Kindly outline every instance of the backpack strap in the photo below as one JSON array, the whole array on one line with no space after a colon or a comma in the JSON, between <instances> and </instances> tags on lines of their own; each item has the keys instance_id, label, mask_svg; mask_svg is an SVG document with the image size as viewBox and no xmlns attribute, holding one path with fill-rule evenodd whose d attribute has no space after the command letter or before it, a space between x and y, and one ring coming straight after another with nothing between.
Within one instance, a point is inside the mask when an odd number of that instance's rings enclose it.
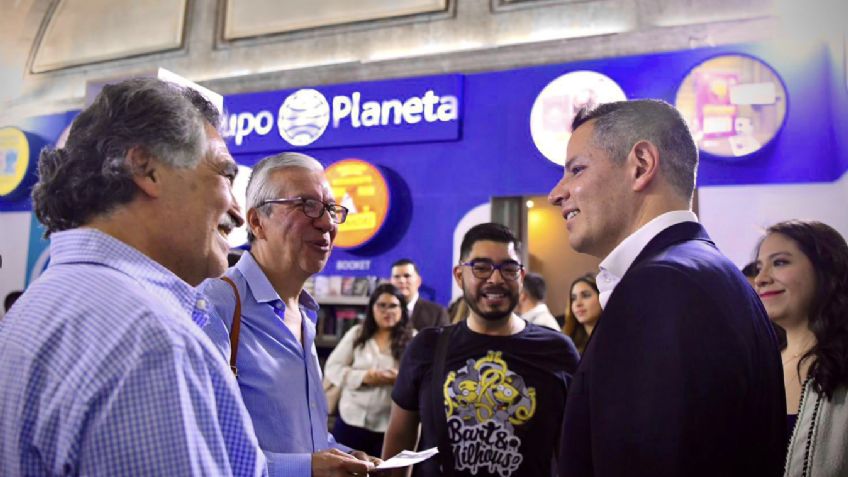
<instances>
[{"instance_id":1,"label":"backpack strap","mask_svg":"<svg viewBox=\"0 0 848 477\"><path fill-rule=\"evenodd\" d=\"M237 367L236 363L238 348L241 317L241 299L236 285L233 280L225 276L219 278L227 283L228 283L233 290L235 297L235 306L232 319L232 324L230 332L230 342L231 346L230 361L230 367L236 378L238 377Z\"/></svg>"},{"instance_id":2,"label":"backpack strap","mask_svg":"<svg viewBox=\"0 0 848 477\"><path fill-rule=\"evenodd\" d=\"M457 326L450 325L441 328L436 347L433 366L431 388L432 386L433 414L437 431L438 454L442 471L440 475L450 477L454 472L454 465L452 451L447 430L447 417L445 413L445 399L443 389L443 384L447 354L451 337Z\"/></svg>"}]
</instances>

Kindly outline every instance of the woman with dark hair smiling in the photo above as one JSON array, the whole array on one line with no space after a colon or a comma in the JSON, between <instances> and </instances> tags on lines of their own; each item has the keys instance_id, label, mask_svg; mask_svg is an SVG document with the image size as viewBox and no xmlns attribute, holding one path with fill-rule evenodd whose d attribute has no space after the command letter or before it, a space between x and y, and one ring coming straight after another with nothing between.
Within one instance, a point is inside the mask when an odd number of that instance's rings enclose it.
<instances>
[{"instance_id":1,"label":"woman with dark hair smiling","mask_svg":"<svg viewBox=\"0 0 848 477\"><path fill-rule=\"evenodd\" d=\"M339 413L332 433L338 442L364 451L370 455L380 455L391 408L391 393L403 352L412 337L413 331L408 314L405 298L395 286L387 283L378 286L370 297L366 317L362 324L354 326L344 336L330 355L325 366L326 378L340 388Z\"/></svg>"},{"instance_id":2,"label":"woman with dark hair smiling","mask_svg":"<svg viewBox=\"0 0 848 477\"><path fill-rule=\"evenodd\" d=\"M599 300L599 293L594 274L588 273L577 278L571 285L568 305L565 317L564 333L572 339L579 352L583 353L593 330L599 319L602 311Z\"/></svg>"},{"instance_id":3,"label":"woman with dark hair smiling","mask_svg":"<svg viewBox=\"0 0 848 477\"><path fill-rule=\"evenodd\" d=\"M836 230L821 222L787 221L770 226L758 247L756 289L771 320L786 331L786 346L781 350L789 425L792 430L785 470L786 476L848 476L848 335L848 247L845 240Z\"/></svg>"}]
</instances>

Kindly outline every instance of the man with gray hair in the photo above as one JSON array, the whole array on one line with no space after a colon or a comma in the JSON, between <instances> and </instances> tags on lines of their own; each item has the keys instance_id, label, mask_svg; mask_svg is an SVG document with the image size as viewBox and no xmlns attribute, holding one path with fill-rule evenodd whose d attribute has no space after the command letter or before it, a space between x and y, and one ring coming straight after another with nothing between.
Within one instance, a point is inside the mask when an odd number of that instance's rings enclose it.
<instances>
[{"instance_id":1,"label":"man with gray hair","mask_svg":"<svg viewBox=\"0 0 848 477\"><path fill-rule=\"evenodd\" d=\"M717 250L691 209L698 156L696 146L681 115L669 104L651 99L604 104L591 111L582 111L575 117L562 179L549 194L549 201L561 208L573 249L602 259L597 280L603 313L586 348L569 393L564 417L559 464L561 476L776 476L781 472L785 448L785 409L782 374L776 339L759 299L734 265Z\"/></svg>"},{"instance_id":2,"label":"man with gray hair","mask_svg":"<svg viewBox=\"0 0 848 477\"><path fill-rule=\"evenodd\" d=\"M34 210L51 240L49 267L28 289L0 325L0 475L99 475L122 476L157 475L258 475L267 472L249 417L228 368L199 326L207 320L205 300L192 288L208 277L218 276L226 269L227 233L243 221L231 191L237 168L217 130L219 112L197 92L148 77L106 86L92 104L74 120L65 147L41 152L38 182L33 191Z\"/></svg>"},{"instance_id":3,"label":"man with gray hair","mask_svg":"<svg viewBox=\"0 0 848 477\"><path fill-rule=\"evenodd\" d=\"M311 157L297 153L282 153L262 160L255 166L247 187L247 219L250 248L222 279L207 280L199 287L212 303L211 320L203 329L233 366L246 405L255 425L261 448L272 461L285 463L287 475L307 476L364 475L380 460L336 443L327 428L328 412L315 345L318 304L303 288L307 279L321 271L328 260L339 225L345 221L348 210L335 202L321 164Z\"/></svg>"}]
</instances>

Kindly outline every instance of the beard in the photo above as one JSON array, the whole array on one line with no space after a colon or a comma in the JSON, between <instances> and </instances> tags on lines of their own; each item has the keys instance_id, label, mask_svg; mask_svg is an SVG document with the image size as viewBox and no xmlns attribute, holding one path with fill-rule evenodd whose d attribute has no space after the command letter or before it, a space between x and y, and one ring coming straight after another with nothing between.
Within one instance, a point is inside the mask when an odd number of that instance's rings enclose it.
<instances>
[{"instance_id":1,"label":"beard","mask_svg":"<svg viewBox=\"0 0 848 477\"><path fill-rule=\"evenodd\" d=\"M478 316L486 320L491 322L503 320L511 315L517 306L519 298L518 293L505 286L491 286L481 290L476 294L474 294L464 286L463 293L465 300L473 312ZM482 295L489 292L502 293L505 297L507 301L507 305L505 309L501 310L497 310L482 311L479 303L482 299Z\"/></svg>"}]
</instances>

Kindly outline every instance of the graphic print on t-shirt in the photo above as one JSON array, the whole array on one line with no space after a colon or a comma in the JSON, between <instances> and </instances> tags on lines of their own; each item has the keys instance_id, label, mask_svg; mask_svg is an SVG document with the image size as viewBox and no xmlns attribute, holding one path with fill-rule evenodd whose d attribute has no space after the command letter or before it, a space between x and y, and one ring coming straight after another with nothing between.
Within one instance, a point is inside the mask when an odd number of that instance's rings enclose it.
<instances>
[{"instance_id":1,"label":"graphic print on t-shirt","mask_svg":"<svg viewBox=\"0 0 848 477\"><path fill-rule=\"evenodd\" d=\"M448 374L443 388L445 400L448 433L457 472L467 470L474 476L480 471L508 477L519 467L523 459L519 451L521 440L514 430L532 418L536 410L536 392L534 387L527 387L522 377L509 369L500 352L489 351L484 358L467 360L465 366Z\"/></svg>"}]
</instances>

